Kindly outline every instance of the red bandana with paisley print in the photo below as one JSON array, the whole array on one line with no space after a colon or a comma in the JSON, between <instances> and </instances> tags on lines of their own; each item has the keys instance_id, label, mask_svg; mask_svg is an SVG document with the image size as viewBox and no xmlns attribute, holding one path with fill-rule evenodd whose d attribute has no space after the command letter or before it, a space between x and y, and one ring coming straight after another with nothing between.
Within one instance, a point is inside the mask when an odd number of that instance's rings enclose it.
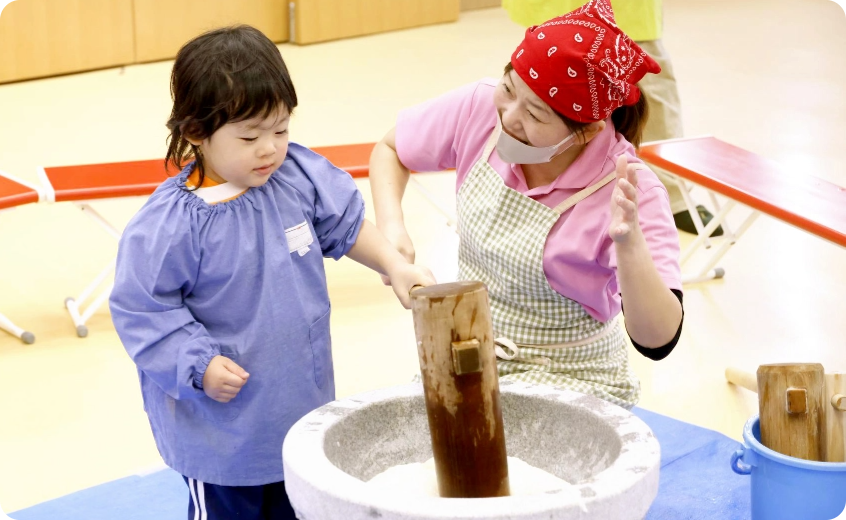
<instances>
[{"instance_id":1,"label":"red bandana with paisley print","mask_svg":"<svg viewBox=\"0 0 846 520\"><path fill-rule=\"evenodd\" d=\"M584 124L607 119L614 110L624 105L634 105L642 95L636 84L648 73L660 73L660 66L635 43L617 27L609 0L592 0L583 6L569 13L527 29L524 40L512 55L511 62L515 71L540 98L562 115Z\"/></svg>"}]
</instances>

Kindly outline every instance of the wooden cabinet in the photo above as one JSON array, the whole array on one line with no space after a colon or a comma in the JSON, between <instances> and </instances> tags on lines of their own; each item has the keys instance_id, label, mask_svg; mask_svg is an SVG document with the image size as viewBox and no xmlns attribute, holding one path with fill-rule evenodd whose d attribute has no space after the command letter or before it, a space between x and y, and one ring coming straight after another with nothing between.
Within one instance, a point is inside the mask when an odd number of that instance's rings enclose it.
<instances>
[{"instance_id":1,"label":"wooden cabinet","mask_svg":"<svg viewBox=\"0 0 846 520\"><path fill-rule=\"evenodd\" d=\"M255 26L275 42L283 42L293 38L296 43L313 43L457 20L461 9L487 6L495 0L140 0L16 0L4 8L0 17L0 83L173 58L184 43L202 32L217 27L241 23Z\"/></svg>"},{"instance_id":2,"label":"wooden cabinet","mask_svg":"<svg viewBox=\"0 0 846 520\"><path fill-rule=\"evenodd\" d=\"M134 62L132 0L17 0L4 8L0 17L0 82L4 82L48 76L128 64Z\"/></svg>"},{"instance_id":3,"label":"wooden cabinet","mask_svg":"<svg viewBox=\"0 0 846 520\"><path fill-rule=\"evenodd\" d=\"M502 0L461 0L461 11L476 9L496 7L500 7L502 4Z\"/></svg>"},{"instance_id":4,"label":"wooden cabinet","mask_svg":"<svg viewBox=\"0 0 846 520\"><path fill-rule=\"evenodd\" d=\"M293 0L293 32L290 38L297 43L304 44L364 35L437 23L456 21L459 15L460 0Z\"/></svg>"},{"instance_id":5,"label":"wooden cabinet","mask_svg":"<svg viewBox=\"0 0 846 520\"><path fill-rule=\"evenodd\" d=\"M287 0L134 0L134 6L136 49L136 62L146 62L173 58L181 46L193 37L213 28L240 23L251 25L262 31L274 42L287 42L289 25Z\"/></svg>"}]
</instances>

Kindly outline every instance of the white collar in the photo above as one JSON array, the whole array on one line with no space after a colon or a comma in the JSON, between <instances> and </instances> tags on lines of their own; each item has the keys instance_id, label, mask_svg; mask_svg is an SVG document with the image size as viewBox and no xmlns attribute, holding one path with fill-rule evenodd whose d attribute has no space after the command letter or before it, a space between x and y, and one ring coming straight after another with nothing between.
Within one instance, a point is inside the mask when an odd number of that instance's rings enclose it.
<instances>
[{"instance_id":1,"label":"white collar","mask_svg":"<svg viewBox=\"0 0 846 520\"><path fill-rule=\"evenodd\" d=\"M215 186L199 188L193 191L194 194L209 204L213 204L232 199L247 191L247 190L236 187L230 183L226 182Z\"/></svg>"}]
</instances>

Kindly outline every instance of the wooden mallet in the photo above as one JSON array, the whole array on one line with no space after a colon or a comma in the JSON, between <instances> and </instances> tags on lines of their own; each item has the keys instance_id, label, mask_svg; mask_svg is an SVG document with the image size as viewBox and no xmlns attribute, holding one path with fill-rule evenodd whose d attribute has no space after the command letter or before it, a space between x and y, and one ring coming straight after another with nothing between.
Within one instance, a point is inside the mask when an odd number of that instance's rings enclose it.
<instances>
[{"instance_id":1,"label":"wooden mallet","mask_svg":"<svg viewBox=\"0 0 846 520\"><path fill-rule=\"evenodd\" d=\"M846 441L843 434L846 429L846 372L837 372L825 374L821 364L786 364L760 365L757 376L733 367L726 368L725 375L727 381L752 391L758 394L762 443L778 452L803 459L829 462L846 462Z\"/></svg>"},{"instance_id":2,"label":"wooden mallet","mask_svg":"<svg viewBox=\"0 0 846 520\"><path fill-rule=\"evenodd\" d=\"M451 498L477 498L506 496L510 495L506 451L487 287L482 282L456 282L412 289L411 294L414 325L440 496Z\"/></svg>"}]
</instances>

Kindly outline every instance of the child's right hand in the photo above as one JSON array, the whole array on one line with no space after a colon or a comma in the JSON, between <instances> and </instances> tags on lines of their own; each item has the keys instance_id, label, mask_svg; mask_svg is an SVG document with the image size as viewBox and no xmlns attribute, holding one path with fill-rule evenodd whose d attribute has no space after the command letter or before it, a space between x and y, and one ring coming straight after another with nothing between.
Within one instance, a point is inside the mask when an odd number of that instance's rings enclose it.
<instances>
[{"instance_id":1,"label":"child's right hand","mask_svg":"<svg viewBox=\"0 0 846 520\"><path fill-rule=\"evenodd\" d=\"M415 259L415 252L413 244L403 223L401 222L391 222L377 225L377 227L393 247L412 265ZM380 275L384 285L392 285L390 278L386 275Z\"/></svg>"},{"instance_id":2,"label":"child's right hand","mask_svg":"<svg viewBox=\"0 0 846 520\"><path fill-rule=\"evenodd\" d=\"M436 284L437 282L429 269L418 265L403 263L399 263L390 273L389 277L393 289L403 307L407 309L411 309L411 301L410 290L416 286L424 287Z\"/></svg>"},{"instance_id":3,"label":"child's right hand","mask_svg":"<svg viewBox=\"0 0 846 520\"><path fill-rule=\"evenodd\" d=\"M217 355L210 362L203 377L203 390L207 396L216 401L223 403L227 403L237 395L242 387L245 385L249 377L247 372L232 360L221 355Z\"/></svg>"}]
</instances>

